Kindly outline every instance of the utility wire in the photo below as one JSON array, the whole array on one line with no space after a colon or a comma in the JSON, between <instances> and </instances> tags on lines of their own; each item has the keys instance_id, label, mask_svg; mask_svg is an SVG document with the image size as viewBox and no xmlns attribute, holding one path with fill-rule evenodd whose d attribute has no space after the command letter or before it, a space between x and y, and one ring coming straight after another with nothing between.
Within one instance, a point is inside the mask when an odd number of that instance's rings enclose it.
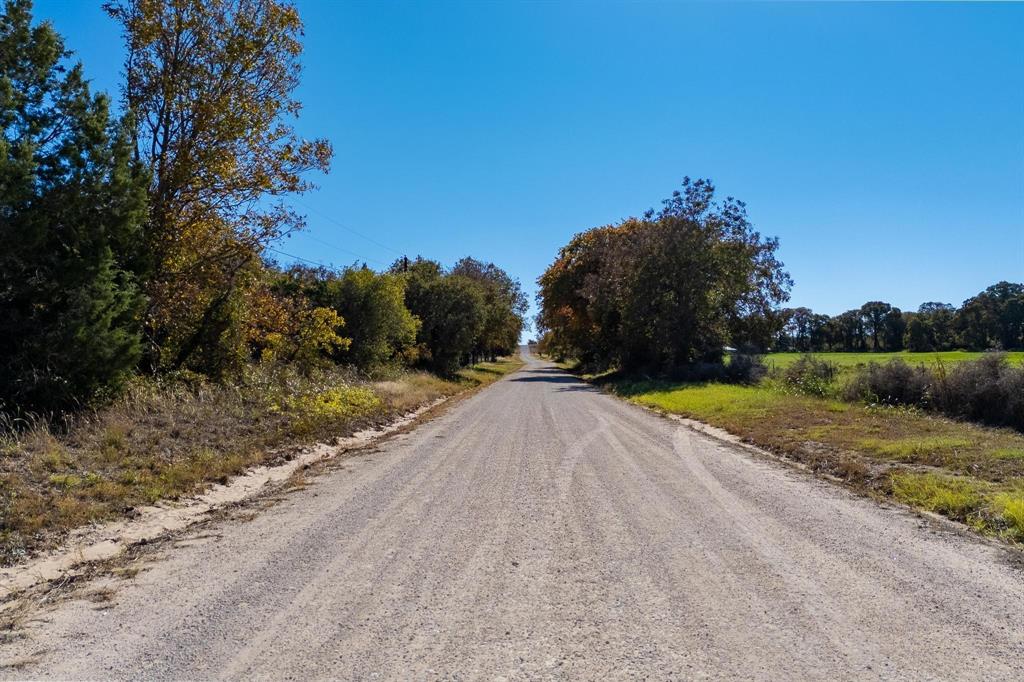
<instances>
[{"instance_id":1,"label":"utility wire","mask_svg":"<svg viewBox=\"0 0 1024 682\"><path fill-rule=\"evenodd\" d=\"M338 246L307 233L300 233L305 237L341 252L354 256L364 261L371 262L387 267L389 264L379 260L366 257L347 249Z\"/></svg>"},{"instance_id":2,"label":"utility wire","mask_svg":"<svg viewBox=\"0 0 1024 682\"><path fill-rule=\"evenodd\" d=\"M308 259L267 246L266 249L275 253L312 265L328 268L333 267L321 262Z\"/></svg>"},{"instance_id":3,"label":"utility wire","mask_svg":"<svg viewBox=\"0 0 1024 682\"><path fill-rule=\"evenodd\" d=\"M293 201L306 209L315 213L335 225L379 247L387 250L399 255L404 255L404 253L386 245L346 225L342 223L330 216L300 201L292 199Z\"/></svg>"}]
</instances>

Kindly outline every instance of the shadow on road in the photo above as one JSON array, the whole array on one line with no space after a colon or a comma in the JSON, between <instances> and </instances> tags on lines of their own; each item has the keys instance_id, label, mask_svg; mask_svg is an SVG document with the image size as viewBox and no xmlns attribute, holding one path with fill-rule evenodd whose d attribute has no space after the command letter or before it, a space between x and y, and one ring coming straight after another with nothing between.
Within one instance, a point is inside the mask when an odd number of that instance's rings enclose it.
<instances>
[{"instance_id":1,"label":"shadow on road","mask_svg":"<svg viewBox=\"0 0 1024 682\"><path fill-rule=\"evenodd\" d=\"M565 385L558 389L558 391L595 391L594 387L563 371L556 368L543 368L522 371L509 380L516 382L539 382Z\"/></svg>"},{"instance_id":2,"label":"shadow on road","mask_svg":"<svg viewBox=\"0 0 1024 682\"><path fill-rule=\"evenodd\" d=\"M574 377L565 374L555 375L535 375L532 371L525 376L517 376L510 379L510 381L521 382L537 382L560 383L582 383ZM524 374L522 371L520 374Z\"/></svg>"}]
</instances>

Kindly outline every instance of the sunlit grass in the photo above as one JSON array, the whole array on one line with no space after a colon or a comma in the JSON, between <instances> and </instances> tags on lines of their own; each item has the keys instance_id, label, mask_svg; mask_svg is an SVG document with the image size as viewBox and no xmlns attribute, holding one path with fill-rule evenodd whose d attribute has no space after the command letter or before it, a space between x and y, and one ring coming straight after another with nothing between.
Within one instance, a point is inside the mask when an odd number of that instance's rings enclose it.
<instances>
[{"instance_id":1,"label":"sunlit grass","mask_svg":"<svg viewBox=\"0 0 1024 682\"><path fill-rule=\"evenodd\" d=\"M1013 534L1018 539L1024 539L1024 492L1018 491L999 493L992 498L992 505L998 515L1005 524L1009 533Z\"/></svg>"},{"instance_id":2,"label":"sunlit grass","mask_svg":"<svg viewBox=\"0 0 1024 682\"><path fill-rule=\"evenodd\" d=\"M896 499L913 506L939 513L960 520L966 520L969 515L978 511L984 500L982 487L977 481L928 473L921 474L913 473L899 473L892 476L893 493Z\"/></svg>"},{"instance_id":3,"label":"sunlit grass","mask_svg":"<svg viewBox=\"0 0 1024 682\"><path fill-rule=\"evenodd\" d=\"M990 354L985 352L953 351L912 353L908 351L875 353L871 352L834 352L812 353L815 357L835 364L841 369L850 369L873 362L882 363L898 358L910 364L921 364L932 366L939 362L947 365L979 359ZM784 369L797 361L805 353L789 352L771 353L763 356L765 362L769 367ZM1024 364L1024 350L1005 353L1011 363Z\"/></svg>"},{"instance_id":4,"label":"sunlit grass","mask_svg":"<svg viewBox=\"0 0 1024 682\"><path fill-rule=\"evenodd\" d=\"M916 436L893 439L879 438L868 438L860 440L856 444L859 449L888 458L907 461L924 456L951 455L972 447L972 441L964 437L950 436ZM992 457L998 457L997 453L993 450Z\"/></svg>"}]
</instances>

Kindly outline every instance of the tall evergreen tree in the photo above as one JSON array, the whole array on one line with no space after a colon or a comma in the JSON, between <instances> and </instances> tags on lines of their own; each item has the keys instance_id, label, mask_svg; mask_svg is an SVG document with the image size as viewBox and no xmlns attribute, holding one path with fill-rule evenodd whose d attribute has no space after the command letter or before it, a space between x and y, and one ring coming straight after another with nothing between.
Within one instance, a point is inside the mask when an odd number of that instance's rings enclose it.
<instances>
[{"instance_id":1,"label":"tall evergreen tree","mask_svg":"<svg viewBox=\"0 0 1024 682\"><path fill-rule=\"evenodd\" d=\"M58 34L46 23L32 25L31 0L7 0L0 18L0 288L0 410L65 408L119 382L137 363L140 349L139 316L142 301L131 269L138 266L135 250L145 213L145 182L131 161L131 147L125 130L111 121L105 95L91 95L80 65L65 66L70 55Z\"/></svg>"}]
</instances>

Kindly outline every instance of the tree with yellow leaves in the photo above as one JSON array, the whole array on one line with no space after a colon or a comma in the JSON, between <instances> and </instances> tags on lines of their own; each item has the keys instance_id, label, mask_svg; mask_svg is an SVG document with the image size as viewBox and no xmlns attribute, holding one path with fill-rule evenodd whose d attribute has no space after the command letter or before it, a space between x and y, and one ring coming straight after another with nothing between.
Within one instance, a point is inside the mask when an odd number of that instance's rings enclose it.
<instances>
[{"instance_id":1,"label":"tree with yellow leaves","mask_svg":"<svg viewBox=\"0 0 1024 682\"><path fill-rule=\"evenodd\" d=\"M303 177L311 170L328 171L332 150L327 140L300 140L291 125L301 108L293 93L299 82L302 24L294 6L277 0L119 0L104 5L107 12L122 24L128 51L123 99L135 122L134 139L135 155L151 171L150 210L145 235L148 256L146 330L149 364L153 367L186 367L217 376L245 357L243 325L246 292L259 284L262 251L269 242L302 225L302 218L283 204L282 197L309 191L313 185Z\"/></svg>"}]
</instances>

